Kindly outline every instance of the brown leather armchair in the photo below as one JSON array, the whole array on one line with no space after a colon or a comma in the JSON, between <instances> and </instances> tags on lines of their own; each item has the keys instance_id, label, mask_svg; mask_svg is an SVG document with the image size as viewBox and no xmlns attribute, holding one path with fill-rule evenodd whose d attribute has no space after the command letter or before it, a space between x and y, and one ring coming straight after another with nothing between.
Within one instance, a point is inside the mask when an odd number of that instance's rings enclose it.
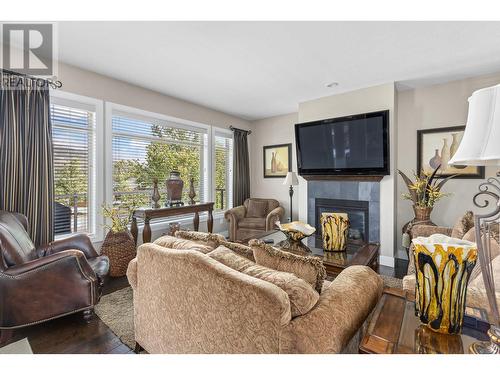
<instances>
[{"instance_id":1,"label":"brown leather armchair","mask_svg":"<svg viewBox=\"0 0 500 375\"><path fill-rule=\"evenodd\" d=\"M84 310L84 318L90 318L94 307L98 302L100 297L103 277L107 275L110 263L106 256L99 256L88 237L84 235L77 235L36 248L27 233L28 223L24 215L0 210L0 329L4 333L13 329L35 324Z\"/></svg>"},{"instance_id":2,"label":"brown leather armchair","mask_svg":"<svg viewBox=\"0 0 500 375\"><path fill-rule=\"evenodd\" d=\"M225 218L228 222L229 226L229 237L231 241L247 239L253 236L257 237L263 233L270 230L275 229L275 223L281 220L284 214L284 208L280 206L278 201L274 199L249 198L245 200L243 205L235 207L225 212Z\"/></svg>"}]
</instances>

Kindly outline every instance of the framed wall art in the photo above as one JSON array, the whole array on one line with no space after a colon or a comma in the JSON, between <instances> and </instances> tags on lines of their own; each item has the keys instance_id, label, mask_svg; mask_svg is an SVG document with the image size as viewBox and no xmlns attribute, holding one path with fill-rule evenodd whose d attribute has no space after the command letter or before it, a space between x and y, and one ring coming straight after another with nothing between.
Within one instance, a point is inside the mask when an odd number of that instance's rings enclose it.
<instances>
[{"instance_id":1,"label":"framed wall art","mask_svg":"<svg viewBox=\"0 0 500 375\"><path fill-rule=\"evenodd\" d=\"M454 178L473 179L482 179L485 175L485 168L476 166L454 166L447 164L453 156L458 148L464 133L465 126L450 127L420 130L417 131L417 171L432 172L437 166L441 165L436 175L438 178L445 178L452 175L458 175Z\"/></svg>"},{"instance_id":2,"label":"framed wall art","mask_svg":"<svg viewBox=\"0 0 500 375\"><path fill-rule=\"evenodd\" d=\"M283 178L287 176L287 172L291 171L291 144L281 144L277 145L263 146L263 160L264 178Z\"/></svg>"}]
</instances>

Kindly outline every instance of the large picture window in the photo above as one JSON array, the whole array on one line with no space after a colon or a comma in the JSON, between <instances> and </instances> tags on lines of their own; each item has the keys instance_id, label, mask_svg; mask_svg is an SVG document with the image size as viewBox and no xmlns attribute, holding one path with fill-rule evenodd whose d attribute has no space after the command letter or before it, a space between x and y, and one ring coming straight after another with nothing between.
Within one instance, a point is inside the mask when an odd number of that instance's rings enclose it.
<instances>
[{"instance_id":1,"label":"large picture window","mask_svg":"<svg viewBox=\"0 0 500 375\"><path fill-rule=\"evenodd\" d=\"M83 233L94 236L96 231L95 208L96 164L96 108L85 103L56 98L51 98L51 105L50 110L52 125L55 199L54 210L55 215L54 232L56 237L74 233Z\"/></svg>"},{"instance_id":2,"label":"large picture window","mask_svg":"<svg viewBox=\"0 0 500 375\"><path fill-rule=\"evenodd\" d=\"M134 115L129 113L113 112L112 119L112 148L113 170L113 201L114 205L131 206L150 206L153 183L153 179L158 179L159 190L162 197L160 202L164 206L166 199L166 192L165 183L169 176L171 171L179 171L184 182L183 200L188 201L190 179L193 178L196 195L195 200L203 202L210 199L208 181L208 129L192 127L168 121Z\"/></svg>"},{"instance_id":3,"label":"large picture window","mask_svg":"<svg viewBox=\"0 0 500 375\"><path fill-rule=\"evenodd\" d=\"M214 171L215 171L214 201L216 210L226 210L232 207L232 169L233 147L233 141L232 134L218 131L215 131L214 139L215 159Z\"/></svg>"}]
</instances>

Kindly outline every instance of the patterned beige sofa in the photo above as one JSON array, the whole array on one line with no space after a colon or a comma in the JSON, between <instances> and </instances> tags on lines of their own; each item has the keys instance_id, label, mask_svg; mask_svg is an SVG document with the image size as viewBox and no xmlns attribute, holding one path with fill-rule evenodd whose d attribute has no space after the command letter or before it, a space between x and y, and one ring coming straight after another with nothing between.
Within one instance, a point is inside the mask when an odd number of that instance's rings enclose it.
<instances>
[{"instance_id":1,"label":"patterned beige sofa","mask_svg":"<svg viewBox=\"0 0 500 375\"><path fill-rule=\"evenodd\" d=\"M380 277L368 267L354 266L344 271L331 283L325 280L317 302L307 314L292 318L289 296L284 290L272 283L247 275L227 266L198 250L169 249L156 243L144 244L138 248L137 257L130 263L127 275L133 288L135 335L136 342L149 353L338 353L344 351L376 304L382 292L383 283Z\"/></svg>"}]
</instances>

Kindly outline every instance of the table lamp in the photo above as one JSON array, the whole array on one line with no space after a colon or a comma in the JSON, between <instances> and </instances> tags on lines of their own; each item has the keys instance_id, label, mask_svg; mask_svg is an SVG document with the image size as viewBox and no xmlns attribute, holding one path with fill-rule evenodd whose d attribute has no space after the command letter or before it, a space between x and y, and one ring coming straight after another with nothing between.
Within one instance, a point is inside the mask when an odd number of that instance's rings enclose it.
<instances>
[{"instance_id":1,"label":"table lamp","mask_svg":"<svg viewBox=\"0 0 500 375\"><path fill-rule=\"evenodd\" d=\"M288 172L285 179L283 183L283 185L289 185L290 206L290 222L292 221L293 215L292 206L292 202L293 192L294 194L293 186L294 186L298 185L298 181L297 176L295 172Z\"/></svg>"},{"instance_id":2,"label":"table lamp","mask_svg":"<svg viewBox=\"0 0 500 375\"><path fill-rule=\"evenodd\" d=\"M500 84L492 87L484 88L474 92L469 99L469 108L466 128L460 146L448 164L474 166L500 166ZM500 319L498 305L495 294L495 283L491 263L490 238L492 236L491 227L500 223L500 178L490 177L484 182L479 185L479 191L473 198L474 206L481 208L492 206L491 211L485 214L474 214L476 240L482 275L490 308L490 320L491 326L488 332L491 342L475 342L470 348L471 353L486 354L500 354ZM500 177L500 173L496 175Z\"/></svg>"}]
</instances>

